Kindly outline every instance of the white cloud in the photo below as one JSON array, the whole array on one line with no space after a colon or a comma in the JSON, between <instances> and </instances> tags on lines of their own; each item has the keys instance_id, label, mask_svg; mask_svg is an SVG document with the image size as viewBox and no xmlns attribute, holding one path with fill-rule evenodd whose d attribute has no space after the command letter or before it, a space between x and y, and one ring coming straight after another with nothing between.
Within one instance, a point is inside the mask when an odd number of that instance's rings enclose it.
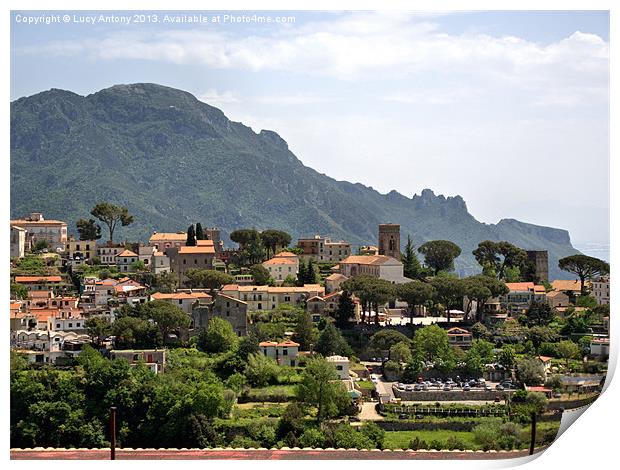
<instances>
[{"instance_id":1,"label":"white cloud","mask_svg":"<svg viewBox=\"0 0 620 470\"><path fill-rule=\"evenodd\" d=\"M241 99L238 92L229 90L221 92L215 89L210 89L205 92L201 94L196 96L197 99L210 105L218 107L224 105L234 103L240 103Z\"/></svg>"}]
</instances>

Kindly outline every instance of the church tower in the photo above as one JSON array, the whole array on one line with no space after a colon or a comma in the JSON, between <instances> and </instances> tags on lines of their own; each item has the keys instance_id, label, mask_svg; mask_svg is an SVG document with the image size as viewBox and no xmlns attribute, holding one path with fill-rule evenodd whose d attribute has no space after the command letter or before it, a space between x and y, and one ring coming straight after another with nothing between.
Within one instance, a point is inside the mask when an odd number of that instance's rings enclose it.
<instances>
[{"instance_id":1,"label":"church tower","mask_svg":"<svg viewBox=\"0 0 620 470\"><path fill-rule=\"evenodd\" d=\"M379 235L378 239L379 247L379 254L389 256L398 260L401 261L400 238L400 224L379 224Z\"/></svg>"}]
</instances>

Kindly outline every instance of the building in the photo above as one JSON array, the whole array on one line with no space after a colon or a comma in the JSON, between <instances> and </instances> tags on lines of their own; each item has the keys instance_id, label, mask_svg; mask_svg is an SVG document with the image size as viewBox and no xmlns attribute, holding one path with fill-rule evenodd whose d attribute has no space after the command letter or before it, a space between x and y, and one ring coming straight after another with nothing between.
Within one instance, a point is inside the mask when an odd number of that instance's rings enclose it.
<instances>
[{"instance_id":1,"label":"building","mask_svg":"<svg viewBox=\"0 0 620 470\"><path fill-rule=\"evenodd\" d=\"M348 279L347 277L342 274L338 273L334 273L325 278L325 286L327 294L334 292L341 291L341 284Z\"/></svg>"},{"instance_id":2,"label":"building","mask_svg":"<svg viewBox=\"0 0 620 470\"><path fill-rule=\"evenodd\" d=\"M592 281L592 295L596 300L598 305L609 305L610 301L610 276L600 276Z\"/></svg>"},{"instance_id":3,"label":"building","mask_svg":"<svg viewBox=\"0 0 620 470\"><path fill-rule=\"evenodd\" d=\"M221 294L246 302L248 311L273 310L282 305L289 305L298 306L312 297L325 295L325 289L321 286L317 284L307 284L302 287L295 286L291 287L249 286L243 286L235 284L222 286Z\"/></svg>"},{"instance_id":4,"label":"building","mask_svg":"<svg viewBox=\"0 0 620 470\"><path fill-rule=\"evenodd\" d=\"M117 264L116 256L126 250L124 244L114 244L109 242L104 245L97 246L97 254L102 265L112 266Z\"/></svg>"},{"instance_id":5,"label":"building","mask_svg":"<svg viewBox=\"0 0 620 470\"><path fill-rule=\"evenodd\" d=\"M526 250L528 260L534 269L534 275L536 282L541 282L548 281L549 276L548 257L548 251L544 250Z\"/></svg>"},{"instance_id":6,"label":"building","mask_svg":"<svg viewBox=\"0 0 620 470\"><path fill-rule=\"evenodd\" d=\"M14 280L17 284L23 285L29 292L29 297L31 296L31 292L40 291L44 291L50 293L57 293L61 290L62 284L62 276L16 276Z\"/></svg>"},{"instance_id":7,"label":"building","mask_svg":"<svg viewBox=\"0 0 620 470\"><path fill-rule=\"evenodd\" d=\"M472 333L465 329L457 327L454 327L447 330L448 341L451 346L457 346L463 349L467 349L471 347L473 339Z\"/></svg>"},{"instance_id":8,"label":"building","mask_svg":"<svg viewBox=\"0 0 620 470\"><path fill-rule=\"evenodd\" d=\"M379 253L379 248L376 246L371 245L369 246L361 246L359 249L359 254L362 255L369 255L371 256L380 254Z\"/></svg>"},{"instance_id":9,"label":"building","mask_svg":"<svg viewBox=\"0 0 620 470\"><path fill-rule=\"evenodd\" d=\"M392 257L384 255L367 256L363 255L353 255L346 258L339 263L341 274L348 278L360 275L366 275L389 281L393 283L403 283L411 281L403 275L403 266L402 262Z\"/></svg>"},{"instance_id":10,"label":"building","mask_svg":"<svg viewBox=\"0 0 620 470\"><path fill-rule=\"evenodd\" d=\"M336 355L330 356L325 358L327 362L332 363L335 367L337 373L340 380L349 380L349 358L341 356Z\"/></svg>"},{"instance_id":11,"label":"building","mask_svg":"<svg viewBox=\"0 0 620 470\"><path fill-rule=\"evenodd\" d=\"M380 224L378 237L379 247L379 255L384 255L399 260L401 259L400 242L400 224Z\"/></svg>"},{"instance_id":12,"label":"building","mask_svg":"<svg viewBox=\"0 0 620 470\"><path fill-rule=\"evenodd\" d=\"M569 306L570 302L568 295L561 291L551 291L546 293L547 302L551 307L555 309L567 307Z\"/></svg>"},{"instance_id":13,"label":"building","mask_svg":"<svg viewBox=\"0 0 620 470\"><path fill-rule=\"evenodd\" d=\"M146 246L139 244L137 252L139 261L143 262L147 269L151 270L151 265L153 261L153 256L156 251L156 248L150 246Z\"/></svg>"},{"instance_id":14,"label":"building","mask_svg":"<svg viewBox=\"0 0 620 470\"><path fill-rule=\"evenodd\" d=\"M76 240L73 236L69 236L69 237L65 246L65 254L69 259L78 258L80 257L85 260L91 260L97 256L97 244L96 240Z\"/></svg>"},{"instance_id":15,"label":"building","mask_svg":"<svg viewBox=\"0 0 620 470\"><path fill-rule=\"evenodd\" d=\"M500 297L500 305L503 310L513 313L524 313L529 307L532 302L543 302L547 300L546 291L545 287L541 285L536 285L532 282L519 282L515 283L505 283L509 290L508 294Z\"/></svg>"},{"instance_id":16,"label":"building","mask_svg":"<svg viewBox=\"0 0 620 470\"><path fill-rule=\"evenodd\" d=\"M148 367L155 373L163 372L165 368L166 356L166 349L146 349L144 350L111 350L110 355L111 359L124 359L128 361L130 365L134 366L140 363L144 363Z\"/></svg>"},{"instance_id":17,"label":"building","mask_svg":"<svg viewBox=\"0 0 620 470\"><path fill-rule=\"evenodd\" d=\"M10 258L20 258L24 257L26 248L26 238L27 230L18 226L10 225Z\"/></svg>"},{"instance_id":18,"label":"building","mask_svg":"<svg viewBox=\"0 0 620 470\"><path fill-rule=\"evenodd\" d=\"M609 343L610 341L608 337L599 337L597 338L593 338L590 343L590 354L591 356L607 358L609 357Z\"/></svg>"},{"instance_id":19,"label":"building","mask_svg":"<svg viewBox=\"0 0 620 470\"><path fill-rule=\"evenodd\" d=\"M160 251L155 251L152 256L151 271L155 274L159 274L165 272L170 272L170 258L164 253Z\"/></svg>"},{"instance_id":20,"label":"building","mask_svg":"<svg viewBox=\"0 0 620 470\"><path fill-rule=\"evenodd\" d=\"M261 264L269 271L271 277L275 280L277 284L280 284L289 276L296 280L299 269L299 257L290 252L280 252L270 259Z\"/></svg>"},{"instance_id":21,"label":"building","mask_svg":"<svg viewBox=\"0 0 620 470\"><path fill-rule=\"evenodd\" d=\"M45 220L42 213L34 212L22 219L11 220L10 225L26 230L26 242L32 246L42 240L46 240L50 245L53 251L64 250L67 240L67 223L59 220Z\"/></svg>"},{"instance_id":22,"label":"building","mask_svg":"<svg viewBox=\"0 0 620 470\"><path fill-rule=\"evenodd\" d=\"M298 241L297 247L303 250L301 258L307 261L311 259L316 262L326 262L331 263L338 262L351 254L351 250L350 243L343 240L337 241L333 241L329 238L324 238L319 235L314 236L316 237L300 239Z\"/></svg>"},{"instance_id":23,"label":"building","mask_svg":"<svg viewBox=\"0 0 620 470\"><path fill-rule=\"evenodd\" d=\"M319 321L321 316L334 316L338 309L340 298L342 291L338 291L324 296L314 296L306 301L306 311L312 315L314 321Z\"/></svg>"},{"instance_id":24,"label":"building","mask_svg":"<svg viewBox=\"0 0 620 470\"><path fill-rule=\"evenodd\" d=\"M200 246L181 246L177 248L168 248L164 251L170 259L170 271L177 275L179 286L184 285L187 280L185 273L191 269L212 269L215 256L215 250L211 241L211 244Z\"/></svg>"},{"instance_id":25,"label":"building","mask_svg":"<svg viewBox=\"0 0 620 470\"><path fill-rule=\"evenodd\" d=\"M574 303L577 296L581 295L581 284L579 280L555 280L551 282L553 290L563 292L568 295L571 302ZM585 287L587 291L590 291L592 287L591 282L586 280L585 283Z\"/></svg>"},{"instance_id":26,"label":"building","mask_svg":"<svg viewBox=\"0 0 620 470\"><path fill-rule=\"evenodd\" d=\"M269 341L265 341L260 343L259 344L260 352L276 361L278 365L284 365L294 367L297 365L297 358L299 350L299 344L292 341L285 341L280 343Z\"/></svg>"},{"instance_id":27,"label":"building","mask_svg":"<svg viewBox=\"0 0 620 470\"><path fill-rule=\"evenodd\" d=\"M157 251L165 252L169 248L179 248L186 245L187 237L187 233L183 231L182 231L172 233L168 232L153 232L149 240L149 246L154 247Z\"/></svg>"},{"instance_id":28,"label":"building","mask_svg":"<svg viewBox=\"0 0 620 470\"><path fill-rule=\"evenodd\" d=\"M216 227L210 228L203 228L203 234L207 240L212 241L215 249L218 254L223 250L223 244L220 233L220 229Z\"/></svg>"},{"instance_id":29,"label":"building","mask_svg":"<svg viewBox=\"0 0 620 470\"><path fill-rule=\"evenodd\" d=\"M218 294L212 303L201 302L194 309L192 313L194 321L194 328L206 328L210 319L216 317L221 318L230 323L233 329L238 336L245 336L247 333L247 316L248 304L242 301L237 298L222 294Z\"/></svg>"},{"instance_id":30,"label":"building","mask_svg":"<svg viewBox=\"0 0 620 470\"><path fill-rule=\"evenodd\" d=\"M155 292L150 297L151 300L163 300L177 306L187 313L191 315L194 305L200 302L211 302L212 298L209 294L202 292L189 292L163 293Z\"/></svg>"},{"instance_id":31,"label":"building","mask_svg":"<svg viewBox=\"0 0 620 470\"><path fill-rule=\"evenodd\" d=\"M131 265L139 260L139 255L131 250L126 249L116 255L116 265L119 272L129 272L133 271Z\"/></svg>"}]
</instances>

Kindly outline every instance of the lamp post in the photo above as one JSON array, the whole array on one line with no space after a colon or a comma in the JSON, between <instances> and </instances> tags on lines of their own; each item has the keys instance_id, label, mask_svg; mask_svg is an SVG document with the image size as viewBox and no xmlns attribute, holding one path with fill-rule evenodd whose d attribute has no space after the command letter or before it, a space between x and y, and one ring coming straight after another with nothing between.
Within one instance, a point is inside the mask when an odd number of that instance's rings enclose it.
<instances>
[{"instance_id":1,"label":"lamp post","mask_svg":"<svg viewBox=\"0 0 620 470\"><path fill-rule=\"evenodd\" d=\"M110 437L110 459L115 461L116 457L115 455L116 445L116 415L117 407L110 407L110 419L109 423Z\"/></svg>"},{"instance_id":2,"label":"lamp post","mask_svg":"<svg viewBox=\"0 0 620 470\"><path fill-rule=\"evenodd\" d=\"M532 412L531 417L531 439L530 446L529 455L533 455L535 446L536 436L536 412Z\"/></svg>"}]
</instances>

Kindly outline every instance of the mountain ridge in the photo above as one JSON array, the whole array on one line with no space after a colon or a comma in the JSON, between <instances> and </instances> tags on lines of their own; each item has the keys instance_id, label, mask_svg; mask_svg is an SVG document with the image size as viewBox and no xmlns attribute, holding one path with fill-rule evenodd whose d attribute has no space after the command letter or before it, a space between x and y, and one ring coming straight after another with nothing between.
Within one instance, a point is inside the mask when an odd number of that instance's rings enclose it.
<instances>
[{"instance_id":1,"label":"mountain ridge","mask_svg":"<svg viewBox=\"0 0 620 470\"><path fill-rule=\"evenodd\" d=\"M319 234L350 240L353 245L376 244L378 222L400 223L403 243L409 233L417 246L429 239L449 239L462 246L463 254L458 261L458 273L465 274L480 270L471 253L479 241L504 239L527 249L548 249L550 253L550 275L560 276L556 259L576 252L566 230L534 225L508 218L493 224L480 223L469 213L463 197L437 195L428 187L410 197L393 190L385 194L363 184L337 180L304 165L290 150L285 140L273 130L262 130L257 133L244 124L229 120L221 110L199 100L188 92L155 84L113 85L85 97L67 90L54 89L11 101L11 216L16 217L37 209L49 217L64 217L72 228L78 218L87 217L91 206L102 200L127 205L137 221L121 232L126 238L146 240L152 231L179 230L195 222L222 227L225 236L238 227L277 228L288 231L294 238Z\"/></svg>"}]
</instances>

